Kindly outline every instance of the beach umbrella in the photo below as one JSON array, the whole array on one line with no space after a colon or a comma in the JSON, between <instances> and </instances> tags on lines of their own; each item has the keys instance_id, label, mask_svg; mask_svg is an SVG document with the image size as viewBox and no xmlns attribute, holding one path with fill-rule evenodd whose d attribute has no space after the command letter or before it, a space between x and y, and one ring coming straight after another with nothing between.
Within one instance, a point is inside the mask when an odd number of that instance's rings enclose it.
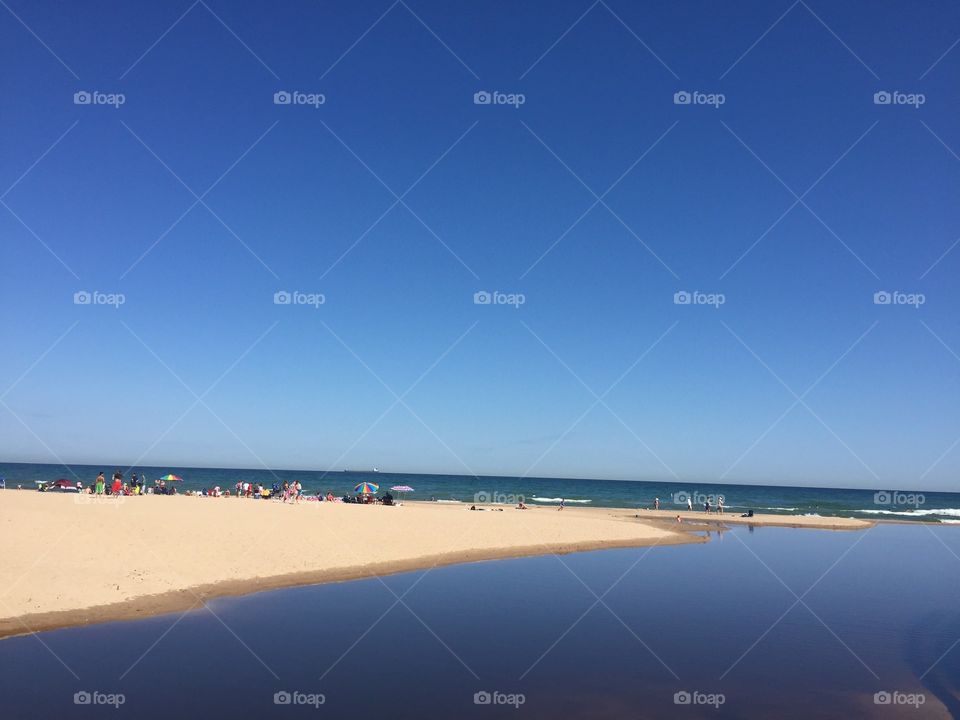
<instances>
[{"instance_id":1,"label":"beach umbrella","mask_svg":"<svg viewBox=\"0 0 960 720\"><path fill-rule=\"evenodd\" d=\"M394 486L390 488L391 490L399 493L404 494L408 492L414 492L413 488L407 485L397 485L399 486Z\"/></svg>"},{"instance_id":2,"label":"beach umbrella","mask_svg":"<svg viewBox=\"0 0 960 720\"><path fill-rule=\"evenodd\" d=\"M377 484L371 483L364 481L355 486L354 491L355 493L370 494L374 494L379 491L379 487Z\"/></svg>"},{"instance_id":3,"label":"beach umbrella","mask_svg":"<svg viewBox=\"0 0 960 720\"><path fill-rule=\"evenodd\" d=\"M173 474L168 474L158 479L165 481L182 481L182 478Z\"/></svg>"}]
</instances>

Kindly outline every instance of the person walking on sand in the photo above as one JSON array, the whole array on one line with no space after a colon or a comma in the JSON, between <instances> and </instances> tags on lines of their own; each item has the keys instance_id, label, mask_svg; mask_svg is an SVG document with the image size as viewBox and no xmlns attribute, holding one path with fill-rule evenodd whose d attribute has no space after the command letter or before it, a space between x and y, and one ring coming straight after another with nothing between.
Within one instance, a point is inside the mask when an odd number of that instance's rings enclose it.
<instances>
[{"instance_id":1,"label":"person walking on sand","mask_svg":"<svg viewBox=\"0 0 960 720\"><path fill-rule=\"evenodd\" d=\"M103 495L105 488L105 482L104 473L101 471L98 475L95 482L95 495Z\"/></svg>"},{"instance_id":2,"label":"person walking on sand","mask_svg":"<svg viewBox=\"0 0 960 720\"><path fill-rule=\"evenodd\" d=\"M719 496L718 498L717 509L718 514L723 514L724 508L724 500L723 496Z\"/></svg>"},{"instance_id":3,"label":"person walking on sand","mask_svg":"<svg viewBox=\"0 0 960 720\"><path fill-rule=\"evenodd\" d=\"M692 499L689 495L687 498L687 503L688 511L692 511Z\"/></svg>"},{"instance_id":4,"label":"person walking on sand","mask_svg":"<svg viewBox=\"0 0 960 720\"><path fill-rule=\"evenodd\" d=\"M656 497L654 503L654 509L658 511L660 508L660 502L658 497Z\"/></svg>"},{"instance_id":5,"label":"person walking on sand","mask_svg":"<svg viewBox=\"0 0 960 720\"><path fill-rule=\"evenodd\" d=\"M564 509L565 503L565 499L561 497L561 500L559 504L558 511L562 511Z\"/></svg>"},{"instance_id":6,"label":"person walking on sand","mask_svg":"<svg viewBox=\"0 0 960 720\"><path fill-rule=\"evenodd\" d=\"M297 505L301 502L302 496L302 486L299 480L296 480L293 487L294 495L294 501Z\"/></svg>"}]
</instances>

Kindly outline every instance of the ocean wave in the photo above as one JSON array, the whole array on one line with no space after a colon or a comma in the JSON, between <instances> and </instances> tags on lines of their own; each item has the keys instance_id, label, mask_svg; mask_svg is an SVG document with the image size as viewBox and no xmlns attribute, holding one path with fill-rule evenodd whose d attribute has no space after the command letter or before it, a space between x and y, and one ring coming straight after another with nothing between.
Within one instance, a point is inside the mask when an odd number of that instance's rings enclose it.
<instances>
[{"instance_id":1,"label":"ocean wave","mask_svg":"<svg viewBox=\"0 0 960 720\"><path fill-rule=\"evenodd\" d=\"M935 516L960 517L960 508L942 508L940 509L917 509L901 511L887 510L867 509L857 510L856 512L867 514L879 514L912 517Z\"/></svg>"},{"instance_id":2,"label":"ocean wave","mask_svg":"<svg viewBox=\"0 0 960 720\"><path fill-rule=\"evenodd\" d=\"M793 507L763 507L759 510L768 510L789 511L795 511L799 508Z\"/></svg>"},{"instance_id":3,"label":"ocean wave","mask_svg":"<svg viewBox=\"0 0 960 720\"><path fill-rule=\"evenodd\" d=\"M562 501L566 503L591 503L592 499L579 499L557 498L543 498L535 496L531 498L531 502L552 503L558 503Z\"/></svg>"},{"instance_id":4,"label":"ocean wave","mask_svg":"<svg viewBox=\"0 0 960 720\"><path fill-rule=\"evenodd\" d=\"M960 520L946 520L942 519L938 521L943 524L960 524Z\"/></svg>"}]
</instances>

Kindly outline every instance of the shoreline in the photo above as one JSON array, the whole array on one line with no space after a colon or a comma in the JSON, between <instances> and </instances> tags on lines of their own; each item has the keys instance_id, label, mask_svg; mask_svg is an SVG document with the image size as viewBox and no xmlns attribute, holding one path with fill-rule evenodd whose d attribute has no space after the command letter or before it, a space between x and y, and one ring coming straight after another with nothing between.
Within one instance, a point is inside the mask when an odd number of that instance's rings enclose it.
<instances>
[{"instance_id":1,"label":"shoreline","mask_svg":"<svg viewBox=\"0 0 960 720\"><path fill-rule=\"evenodd\" d=\"M532 507L526 512L503 506L477 506L484 512L469 512L468 506L418 502L393 507L304 502L298 505L235 498L139 497L97 500L84 495L4 492L0 501L7 510L0 525L0 541L8 559L0 569L0 638L62 628L136 619L200 608L207 600L300 586L360 579L465 563L596 550L708 542L705 531L736 525L858 531L877 523L849 518L765 515L743 518L737 516L622 508Z\"/></svg>"},{"instance_id":2,"label":"shoreline","mask_svg":"<svg viewBox=\"0 0 960 720\"><path fill-rule=\"evenodd\" d=\"M159 594L141 596L112 604L0 618L0 640L45 631L113 622L130 621L180 612L201 609L208 600L227 597L237 597L291 588L364 579L455 565L555 554L559 555L608 549L675 545L707 542L707 538L697 535L693 529L667 541L656 542L602 541L565 545L536 545L486 551L468 551L426 556L402 562L378 563L367 565L224 581L174 590Z\"/></svg>"},{"instance_id":3,"label":"shoreline","mask_svg":"<svg viewBox=\"0 0 960 720\"><path fill-rule=\"evenodd\" d=\"M145 617L198 607L207 599L303 585L349 580L467 562L603 549L704 542L704 537L653 519L640 523L628 512L604 509L578 509L560 513L544 509L471 512L465 507L413 502L397 507L305 502L296 505L249 499L145 496L100 499L82 495L20 492L0 494L0 541L6 560L0 567L0 637L63 627Z\"/></svg>"}]
</instances>

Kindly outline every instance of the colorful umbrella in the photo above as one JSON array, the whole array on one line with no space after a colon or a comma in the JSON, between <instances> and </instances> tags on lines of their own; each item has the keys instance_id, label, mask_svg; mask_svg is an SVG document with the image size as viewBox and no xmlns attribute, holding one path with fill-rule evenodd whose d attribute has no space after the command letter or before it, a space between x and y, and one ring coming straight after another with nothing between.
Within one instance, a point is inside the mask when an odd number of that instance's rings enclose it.
<instances>
[{"instance_id":1,"label":"colorful umbrella","mask_svg":"<svg viewBox=\"0 0 960 720\"><path fill-rule=\"evenodd\" d=\"M167 481L182 481L182 478L173 474L168 474L161 477L160 480Z\"/></svg>"},{"instance_id":2,"label":"colorful umbrella","mask_svg":"<svg viewBox=\"0 0 960 720\"><path fill-rule=\"evenodd\" d=\"M374 494L379 491L379 486L375 484L364 481L355 486L354 492L365 494Z\"/></svg>"}]
</instances>

